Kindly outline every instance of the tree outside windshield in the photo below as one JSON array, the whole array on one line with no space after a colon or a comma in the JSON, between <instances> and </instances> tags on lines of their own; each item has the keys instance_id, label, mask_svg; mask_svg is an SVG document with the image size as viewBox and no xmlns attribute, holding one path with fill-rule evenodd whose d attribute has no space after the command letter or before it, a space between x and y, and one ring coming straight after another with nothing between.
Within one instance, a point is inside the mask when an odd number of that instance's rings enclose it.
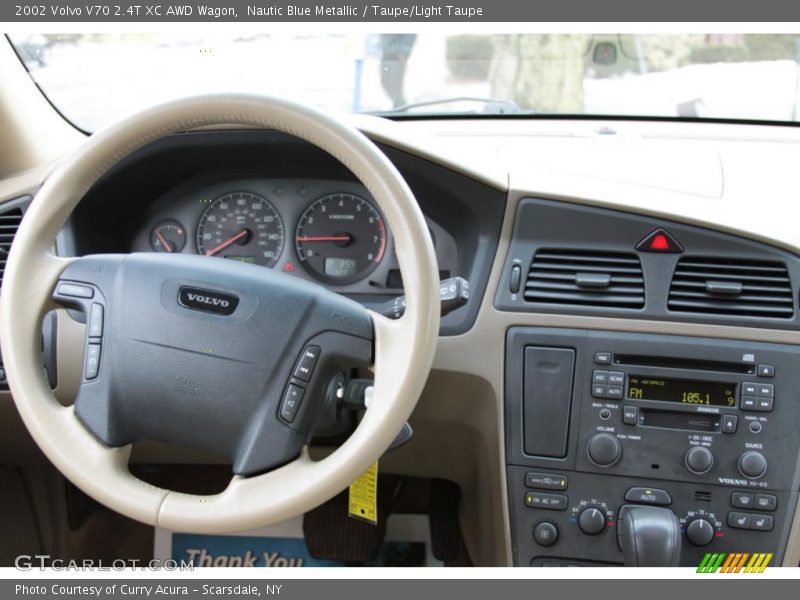
<instances>
[{"instance_id":1,"label":"tree outside windshield","mask_svg":"<svg viewBox=\"0 0 800 600\"><path fill-rule=\"evenodd\" d=\"M797 120L800 89L800 38L792 35L698 34L667 35L511 34L494 35L392 34L303 35L286 31L235 36L144 34L79 34L15 35L10 38L32 77L63 115L83 130L92 131L135 110L176 97L211 92L247 92L282 96L336 112L371 112L404 115L465 113L492 116L505 114L637 116L792 121Z\"/></svg>"}]
</instances>

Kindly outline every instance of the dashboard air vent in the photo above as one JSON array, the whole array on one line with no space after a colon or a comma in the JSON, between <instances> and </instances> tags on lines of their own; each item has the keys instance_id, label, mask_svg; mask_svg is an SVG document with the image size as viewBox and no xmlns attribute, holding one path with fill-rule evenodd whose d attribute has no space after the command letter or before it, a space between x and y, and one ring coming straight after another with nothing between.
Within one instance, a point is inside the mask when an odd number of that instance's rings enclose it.
<instances>
[{"instance_id":1,"label":"dashboard air vent","mask_svg":"<svg viewBox=\"0 0 800 600\"><path fill-rule=\"evenodd\" d=\"M785 264L781 262L746 259L695 257L685 257L680 259L674 273L669 292L668 307L670 311L724 315L790 319L795 315L791 281Z\"/></svg>"},{"instance_id":2,"label":"dashboard air vent","mask_svg":"<svg viewBox=\"0 0 800 600\"><path fill-rule=\"evenodd\" d=\"M529 302L569 305L639 309L644 306L644 282L640 260L634 253L565 249L540 249L534 256L525 284L524 299Z\"/></svg>"},{"instance_id":3,"label":"dashboard air vent","mask_svg":"<svg viewBox=\"0 0 800 600\"><path fill-rule=\"evenodd\" d=\"M21 206L4 211L0 211L0 283L2 283L2 278L4 274L6 263L11 246L23 216L23 212Z\"/></svg>"}]
</instances>

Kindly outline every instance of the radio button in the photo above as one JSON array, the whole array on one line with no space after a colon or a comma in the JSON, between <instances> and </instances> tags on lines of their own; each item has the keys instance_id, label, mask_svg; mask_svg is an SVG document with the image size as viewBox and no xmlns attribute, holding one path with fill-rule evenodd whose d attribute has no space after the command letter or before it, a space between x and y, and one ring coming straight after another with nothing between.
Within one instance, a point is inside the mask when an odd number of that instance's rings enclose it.
<instances>
[{"instance_id":1,"label":"radio button","mask_svg":"<svg viewBox=\"0 0 800 600\"><path fill-rule=\"evenodd\" d=\"M625 501L662 506L668 506L672 504L672 500L670 495L666 490L654 488L640 487L631 487L626 493L624 497Z\"/></svg>"},{"instance_id":2,"label":"radio button","mask_svg":"<svg viewBox=\"0 0 800 600\"><path fill-rule=\"evenodd\" d=\"M757 396L762 397L774 397L774 384L758 384L757 389Z\"/></svg>"},{"instance_id":3,"label":"radio button","mask_svg":"<svg viewBox=\"0 0 800 600\"><path fill-rule=\"evenodd\" d=\"M774 377L774 367L770 365L763 365L758 365L757 373L761 377L770 378Z\"/></svg>"},{"instance_id":4,"label":"radio button","mask_svg":"<svg viewBox=\"0 0 800 600\"><path fill-rule=\"evenodd\" d=\"M607 397L607 386L600 384L593 384L591 393L594 398L599 398L603 399Z\"/></svg>"},{"instance_id":5,"label":"radio button","mask_svg":"<svg viewBox=\"0 0 800 600\"><path fill-rule=\"evenodd\" d=\"M775 495L767 494L756 494L755 499L755 503L754 507L759 510L771 511L775 511L777 507L777 498Z\"/></svg>"},{"instance_id":6,"label":"radio button","mask_svg":"<svg viewBox=\"0 0 800 600\"><path fill-rule=\"evenodd\" d=\"M731 434L736 432L738 423L738 415L729 415L727 414L722 416L722 432L725 433Z\"/></svg>"},{"instance_id":7,"label":"radio button","mask_svg":"<svg viewBox=\"0 0 800 600\"><path fill-rule=\"evenodd\" d=\"M594 360L596 364L604 364L606 365L611 363L611 352L596 352Z\"/></svg>"},{"instance_id":8,"label":"radio button","mask_svg":"<svg viewBox=\"0 0 800 600\"><path fill-rule=\"evenodd\" d=\"M756 406L754 410L762 412L769 412L773 410L773 398L760 397L756 399Z\"/></svg>"},{"instance_id":9,"label":"radio button","mask_svg":"<svg viewBox=\"0 0 800 600\"><path fill-rule=\"evenodd\" d=\"M757 393L758 384L751 382L743 382L742 385L741 392L742 396L755 396Z\"/></svg>"},{"instance_id":10,"label":"radio button","mask_svg":"<svg viewBox=\"0 0 800 600\"><path fill-rule=\"evenodd\" d=\"M765 458L761 453L752 450L743 453L739 458L738 465L741 474L750 479L757 479L764 475L767 469L767 462Z\"/></svg>"},{"instance_id":11,"label":"radio button","mask_svg":"<svg viewBox=\"0 0 800 600\"><path fill-rule=\"evenodd\" d=\"M624 372L616 372L612 371L608 373L608 383L611 385L617 385L621 386L625 384L624 383L625 376Z\"/></svg>"},{"instance_id":12,"label":"radio button","mask_svg":"<svg viewBox=\"0 0 800 600\"><path fill-rule=\"evenodd\" d=\"M753 411L757 410L757 404L759 399L754 396L742 396L740 403L740 409L745 410L749 410Z\"/></svg>"},{"instance_id":13,"label":"radio button","mask_svg":"<svg viewBox=\"0 0 800 600\"><path fill-rule=\"evenodd\" d=\"M751 509L754 504L754 493L733 492L731 498L731 506L736 508Z\"/></svg>"},{"instance_id":14,"label":"radio button","mask_svg":"<svg viewBox=\"0 0 800 600\"><path fill-rule=\"evenodd\" d=\"M727 521L729 527L737 529L750 529L751 516L747 514L736 512L729 512Z\"/></svg>"},{"instance_id":15,"label":"radio button","mask_svg":"<svg viewBox=\"0 0 800 600\"><path fill-rule=\"evenodd\" d=\"M607 393L606 398L613 400L621 400L623 397L623 390L622 386L610 385L607 388Z\"/></svg>"},{"instance_id":16,"label":"radio button","mask_svg":"<svg viewBox=\"0 0 800 600\"><path fill-rule=\"evenodd\" d=\"M623 409L623 423L630 425L636 425L638 422L638 407L624 406Z\"/></svg>"},{"instance_id":17,"label":"radio button","mask_svg":"<svg viewBox=\"0 0 800 600\"><path fill-rule=\"evenodd\" d=\"M696 474L703 474L709 471L712 467L714 463L713 455L709 449L701 446L697 446L690 449L685 456L685 462L687 469Z\"/></svg>"},{"instance_id":18,"label":"radio button","mask_svg":"<svg viewBox=\"0 0 800 600\"><path fill-rule=\"evenodd\" d=\"M592 382L595 384L609 384L609 372L600 370L593 371Z\"/></svg>"}]
</instances>

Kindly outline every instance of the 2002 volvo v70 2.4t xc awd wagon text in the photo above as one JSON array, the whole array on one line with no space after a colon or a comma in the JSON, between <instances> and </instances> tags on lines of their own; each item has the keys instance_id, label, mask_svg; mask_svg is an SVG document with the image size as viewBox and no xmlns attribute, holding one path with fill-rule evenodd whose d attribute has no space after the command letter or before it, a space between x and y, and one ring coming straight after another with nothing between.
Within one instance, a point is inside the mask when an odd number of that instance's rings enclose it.
<instances>
[{"instance_id":1,"label":"2002 volvo v70 2.4t xc awd wagon text","mask_svg":"<svg viewBox=\"0 0 800 600\"><path fill-rule=\"evenodd\" d=\"M769 553L772 565L800 563L799 459L800 441L800 234L792 215L800 156L796 40L786 35L442 35L431 33L190 38L172 35L16 35L0 39L0 344L1 563L45 553L53 560L188 560L197 565L405 564L553 566L697 566L707 552ZM236 546L243 532L264 551Z\"/></svg>"}]
</instances>

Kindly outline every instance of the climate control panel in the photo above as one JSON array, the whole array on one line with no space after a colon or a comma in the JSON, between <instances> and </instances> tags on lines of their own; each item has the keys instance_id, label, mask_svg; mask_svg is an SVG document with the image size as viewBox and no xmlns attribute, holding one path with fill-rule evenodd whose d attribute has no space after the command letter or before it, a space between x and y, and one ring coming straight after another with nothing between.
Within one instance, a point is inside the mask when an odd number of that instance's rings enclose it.
<instances>
[{"instance_id":1,"label":"climate control panel","mask_svg":"<svg viewBox=\"0 0 800 600\"><path fill-rule=\"evenodd\" d=\"M796 369L800 348L795 346L697 338L541 328L511 328L507 339L506 422L509 498L516 563L522 565L561 562L565 564L618 564L624 560L619 536L615 535L622 506L657 506L673 512L673 530L679 526L682 543L681 565L697 565L705 551L774 552L776 562L782 558L798 499L800 444L800 370Z\"/></svg>"}]
</instances>

